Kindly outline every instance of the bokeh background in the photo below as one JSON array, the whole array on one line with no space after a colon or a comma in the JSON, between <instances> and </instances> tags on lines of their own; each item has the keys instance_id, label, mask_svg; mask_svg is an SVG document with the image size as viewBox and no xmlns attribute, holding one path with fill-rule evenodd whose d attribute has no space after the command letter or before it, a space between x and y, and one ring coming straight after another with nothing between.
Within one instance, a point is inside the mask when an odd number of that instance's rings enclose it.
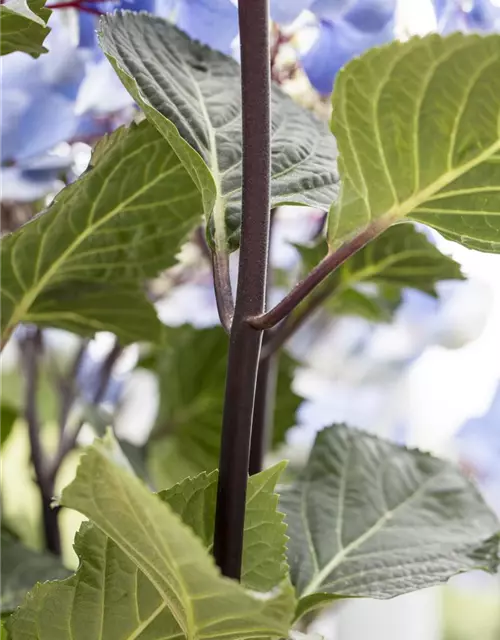
<instances>
[{"instance_id":1,"label":"bokeh background","mask_svg":"<svg viewBox=\"0 0 500 640\"><path fill-rule=\"evenodd\" d=\"M298 465L305 460L317 430L335 422L343 422L454 460L475 477L487 501L500 514L500 257L468 250L428 231L438 248L458 261L467 279L439 283L437 299L413 290L405 290L402 303L389 322L378 323L356 316L333 317L328 311L318 311L293 339L288 349L296 361L292 389L302 398L285 446L273 456L286 457ZM36 60L17 52L2 59L1 173L2 234L14 229L44 207L65 184L73 180L86 168L93 143L103 134L136 117L136 108L97 47L95 32L99 14L118 7L151 11L173 19L188 33L231 55L238 56L236 8L232 0L124 0L117 2L94 0L48 1L53 10L47 53ZM487 33L500 30L500 0L271 0L273 27L273 76L294 98L326 119L329 114L329 97L338 68L369 47L435 30L445 35L456 30ZM454 578L446 587L427 590L387 602L355 601L344 603L325 613L316 623L318 632L333 640L500 640L500 577L475 574ZM156 375L138 365L140 349L132 345L120 357L101 410L113 420L118 437L140 448L147 440L156 420L161 396ZM179 265L156 282L160 318L170 326L210 327L218 323L210 270L194 244L181 253ZM17 419L2 452L2 503L4 519L31 548L41 547L38 493L31 476L26 429L22 419ZM273 232L271 259L275 274L271 299L283 296L280 274L297 270L300 258L295 245L313 237L322 219L317 211L289 207L278 210ZM39 395L47 447L54 445L57 434L57 394L52 382L78 348L79 339L62 331L45 331L46 350L43 388ZM111 335L100 334L90 343L79 374L79 392L83 404L92 394L96 371L114 341ZM22 385L16 336L2 355L3 402L15 410L21 406ZM75 566L72 538L80 520L76 513L61 513L65 563ZM58 490L72 478L78 455L70 454L57 479ZM88 425L81 432L81 444L91 440L95 429Z\"/></svg>"}]
</instances>

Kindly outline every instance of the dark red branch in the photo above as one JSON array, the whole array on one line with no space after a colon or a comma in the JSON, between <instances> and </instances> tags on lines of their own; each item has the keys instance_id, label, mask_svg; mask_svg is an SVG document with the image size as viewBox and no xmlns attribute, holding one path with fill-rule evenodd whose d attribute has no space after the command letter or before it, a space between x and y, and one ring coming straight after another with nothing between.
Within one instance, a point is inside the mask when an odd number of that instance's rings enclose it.
<instances>
[{"instance_id":1,"label":"dark red branch","mask_svg":"<svg viewBox=\"0 0 500 640\"><path fill-rule=\"evenodd\" d=\"M249 318L249 322L254 328L262 330L270 329L286 318L299 304L310 293L337 268L353 255L376 237L389 226L387 221L378 220L370 225L362 232L350 241L345 243L336 251L327 255L302 281L297 284L288 295L272 309L265 313Z\"/></svg>"},{"instance_id":2,"label":"dark red branch","mask_svg":"<svg viewBox=\"0 0 500 640\"><path fill-rule=\"evenodd\" d=\"M239 18L241 50L243 150L242 229L237 293L234 318L231 331L224 408L214 542L214 556L223 574L234 579L240 579L250 443L257 373L262 334L248 323L248 319L263 312L265 304L269 238L270 200L270 81L268 0L241 0L239 4Z\"/></svg>"}]
</instances>

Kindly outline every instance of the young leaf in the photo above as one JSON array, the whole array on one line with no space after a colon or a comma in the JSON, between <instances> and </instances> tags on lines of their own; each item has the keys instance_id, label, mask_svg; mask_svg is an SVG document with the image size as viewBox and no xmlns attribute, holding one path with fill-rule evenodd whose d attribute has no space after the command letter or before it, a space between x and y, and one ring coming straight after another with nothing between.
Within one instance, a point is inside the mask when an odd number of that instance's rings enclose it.
<instances>
[{"instance_id":1,"label":"young leaf","mask_svg":"<svg viewBox=\"0 0 500 640\"><path fill-rule=\"evenodd\" d=\"M45 0L9 0L4 4L0 5L0 30L1 34L0 43L0 55L5 55L17 51L25 52L37 59L42 53L46 53L47 49L42 45L50 30L46 25L52 12L44 7Z\"/></svg>"},{"instance_id":2,"label":"young leaf","mask_svg":"<svg viewBox=\"0 0 500 640\"><path fill-rule=\"evenodd\" d=\"M298 615L338 597L356 597L387 598L444 582L456 573L478 568L494 572L498 566L499 522L484 502L474 485L452 464L416 450L410 450L344 426L326 428L318 436L306 468L295 485L282 491L279 505L286 514L289 535L288 554L292 578L300 598Z\"/></svg>"},{"instance_id":3,"label":"young leaf","mask_svg":"<svg viewBox=\"0 0 500 640\"><path fill-rule=\"evenodd\" d=\"M160 405L155 435L167 438L152 440L149 448L153 474L157 479L157 486L163 487L181 480L188 476L215 469L218 465L228 346L227 334L219 327L198 330L188 324L177 328L168 328L165 332L165 346L148 364L158 375L160 394ZM294 362L284 354L279 364L275 418L274 444L282 442L287 429L294 425L296 412L301 400L291 389Z\"/></svg>"},{"instance_id":4,"label":"young leaf","mask_svg":"<svg viewBox=\"0 0 500 640\"><path fill-rule=\"evenodd\" d=\"M337 76L333 97L332 129L339 145L339 168L342 184L339 201L331 207L329 221L329 245L333 249L375 221L388 224L408 217L434 227L447 237L471 248L500 253L500 133L499 127L500 89L500 38L497 34L485 37L457 33L444 39L434 34L372 50L349 63Z\"/></svg>"},{"instance_id":5,"label":"young leaf","mask_svg":"<svg viewBox=\"0 0 500 640\"><path fill-rule=\"evenodd\" d=\"M390 319L391 313L398 305L401 298L401 290L406 287L417 289L436 297L436 285L440 280L462 279L460 267L453 259L445 255L411 224L399 224L390 228L350 258L328 278L322 286L333 291L326 305L334 314L360 315L373 321L386 321ZM303 262L303 270L307 273L327 254L326 242L321 242L312 247L298 246ZM376 285L377 291L372 294L355 288L365 284Z\"/></svg>"},{"instance_id":6,"label":"young leaf","mask_svg":"<svg viewBox=\"0 0 500 640\"><path fill-rule=\"evenodd\" d=\"M214 217L217 243L228 242L233 249L238 246L241 211L241 94L239 65L232 59L192 40L167 21L149 15L125 12L119 12L101 19L100 44L125 86L151 120L165 136L190 172L204 194L205 213ZM310 205L327 211L337 194L336 145L327 128L310 113L296 104L276 87L272 89L272 206L288 203Z\"/></svg>"},{"instance_id":7,"label":"young leaf","mask_svg":"<svg viewBox=\"0 0 500 640\"><path fill-rule=\"evenodd\" d=\"M276 484L286 464L282 462L274 466L250 477L248 481L246 504L244 544L241 581L244 586L255 591L268 591L272 589L286 578L288 570L286 562L286 526L283 521L283 514L277 511L278 497L275 493ZM211 549L213 541L218 472L214 471L209 474L203 473L193 478L189 478L158 494L161 499L166 502L199 537L207 548Z\"/></svg>"},{"instance_id":8,"label":"young leaf","mask_svg":"<svg viewBox=\"0 0 500 640\"><path fill-rule=\"evenodd\" d=\"M112 463L103 444L96 443L82 458L75 480L63 491L62 504L76 509L91 519L95 525L84 524L75 547L80 556L80 567L75 576L63 582L38 585L9 622L13 640L36 640L41 637L53 640L87 640L145 638L149 640L199 640L218 638L237 640L284 637L288 632L295 602L289 586L286 582L272 593L258 596L234 581L222 577L213 560L198 538L165 503L152 493L133 475Z\"/></svg>"},{"instance_id":9,"label":"young leaf","mask_svg":"<svg viewBox=\"0 0 500 640\"><path fill-rule=\"evenodd\" d=\"M21 604L29 590L33 588L36 583L63 578L70 574L57 557L49 553L38 553L28 548L8 531L2 527L1 536L2 555L0 613L9 613Z\"/></svg>"},{"instance_id":10,"label":"young leaf","mask_svg":"<svg viewBox=\"0 0 500 640\"><path fill-rule=\"evenodd\" d=\"M143 281L175 263L175 256L189 231L201 220L201 197L188 174L166 141L147 121L120 129L97 145L90 168L81 178L60 193L48 209L18 230L2 239L2 334L5 339L20 321L61 328L83 334L91 334L98 330L112 331L124 343L139 340L160 340L162 328L153 307L140 288Z\"/></svg>"}]
</instances>

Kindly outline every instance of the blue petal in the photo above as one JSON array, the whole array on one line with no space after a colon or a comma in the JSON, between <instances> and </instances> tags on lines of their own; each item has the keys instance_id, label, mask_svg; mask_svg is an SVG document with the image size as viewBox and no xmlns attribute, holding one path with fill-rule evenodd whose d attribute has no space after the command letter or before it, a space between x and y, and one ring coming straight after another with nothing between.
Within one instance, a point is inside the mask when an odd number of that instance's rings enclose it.
<instances>
[{"instance_id":1,"label":"blue petal","mask_svg":"<svg viewBox=\"0 0 500 640\"><path fill-rule=\"evenodd\" d=\"M466 8L455 0L434 0L434 4L438 25L438 31L444 35L457 31L469 32L470 31L489 32L499 30L500 24L500 7L494 6L490 0L473 0L472 4Z\"/></svg>"},{"instance_id":2,"label":"blue petal","mask_svg":"<svg viewBox=\"0 0 500 640\"><path fill-rule=\"evenodd\" d=\"M46 90L37 95L37 99L28 107L21 119L16 134L17 149L15 155L17 161L41 155L61 142L69 140L75 135L78 125L78 119L74 110L74 102L57 93Z\"/></svg>"},{"instance_id":3,"label":"blue petal","mask_svg":"<svg viewBox=\"0 0 500 640\"><path fill-rule=\"evenodd\" d=\"M309 9L314 0L270 0L270 14L272 19L279 24L288 24L294 21L300 14L304 10ZM350 0L333 0L334 3L341 2L346 3Z\"/></svg>"},{"instance_id":4,"label":"blue petal","mask_svg":"<svg viewBox=\"0 0 500 640\"><path fill-rule=\"evenodd\" d=\"M319 36L311 48L302 58L302 65L312 85L322 94L328 94L332 91L335 75L349 60L370 48L392 40L394 27L392 19L381 31L368 34L358 30L345 21L334 23L322 21L320 27Z\"/></svg>"},{"instance_id":5,"label":"blue petal","mask_svg":"<svg viewBox=\"0 0 500 640\"><path fill-rule=\"evenodd\" d=\"M494 6L492 4L489 0L476 0L473 4L471 9L466 14L466 22L469 29L475 31L483 31L487 32L497 29L497 22L500 18L500 7Z\"/></svg>"},{"instance_id":6,"label":"blue petal","mask_svg":"<svg viewBox=\"0 0 500 640\"><path fill-rule=\"evenodd\" d=\"M134 11L144 11L152 13L155 11L155 0L121 0L118 6L119 9Z\"/></svg>"},{"instance_id":7,"label":"blue petal","mask_svg":"<svg viewBox=\"0 0 500 640\"><path fill-rule=\"evenodd\" d=\"M310 10L321 20L326 20L332 22L339 21L350 8L359 3L357 0L314 0L311 5Z\"/></svg>"},{"instance_id":8,"label":"blue petal","mask_svg":"<svg viewBox=\"0 0 500 640\"><path fill-rule=\"evenodd\" d=\"M24 171L17 167L3 167L1 175L1 200L10 200L18 202L33 202L42 198L50 193L60 189L63 185L54 174L46 179L40 179L34 180L30 177L26 176Z\"/></svg>"},{"instance_id":9,"label":"blue petal","mask_svg":"<svg viewBox=\"0 0 500 640\"><path fill-rule=\"evenodd\" d=\"M91 49L98 47L96 31L98 25L97 24L96 16L84 11L78 11L79 33L79 47Z\"/></svg>"},{"instance_id":10,"label":"blue petal","mask_svg":"<svg viewBox=\"0 0 500 640\"><path fill-rule=\"evenodd\" d=\"M231 53L231 45L238 32L238 14L237 7L229 0L183 0L179 7L177 18L177 25L190 36L211 47L225 53Z\"/></svg>"},{"instance_id":11,"label":"blue petal","mask_svg":"<svg viewBox=\"0 0 500 640\"><path fill-rule=\"evenodd\" d=\"M354 4L350 10L345 14L344 19L345 20L361 31L369 33L378 32L385 28L387 24L393 20L395 15L397 0L360 0Z\"/></svg>"}]
</instances>

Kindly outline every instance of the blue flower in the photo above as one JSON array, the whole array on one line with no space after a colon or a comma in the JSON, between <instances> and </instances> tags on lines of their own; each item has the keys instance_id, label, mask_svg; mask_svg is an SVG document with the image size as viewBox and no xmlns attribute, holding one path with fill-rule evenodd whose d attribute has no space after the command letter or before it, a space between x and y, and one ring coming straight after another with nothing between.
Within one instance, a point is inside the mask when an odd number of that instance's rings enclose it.
<instances>
[{"instance_id":1,"label":"blue flower","mask_svg":"<svg viewBox=\"0 0 500 640\"><path fill-rule=\"evenodd\" d=\"M53 148L58 143L72 138L78 128L78 119L74 112L74 101L85 72L84 62L74 46L68 33L61 23L57 14L53 14L49 23L52 29L46 41L49 52L35 60L22 53L13 53L5 57L2 64L2 105L3 113L1 127L1 155L2 163L14 163L38 156Z\"/></svg>"},{"instance_id":2,"label":"blue flower","mask_svg":"<svg viewBox=\"0 0 500 640\"><path fill-rule=\"evenodd\" d=\"M457 31L470 32L481 32L485 33L500 30L500 7L493 5L490 0L474 0L471 2L465 2L462 0L434 0L434 4L438 27L438 31L444 35Z\"/></svg>"},{"instance_id":3,"label":"blue flower","mask_svg":"<svg viewBox=\"0 0 500 640\"><path fill-rule=\"evenodd\" d=\"M224 53L230 53L232 43L238 33L238 13L237 8L231 0L178 0L176 14L176 25L192 37L207 45Z\"/></svg>"},{"instance_id":4,"label":"blue flower","mask_svg":"<svg viewBox=\"0 0 500 640\"><path fill-rule=\"evenodd\" d=\"M394 17L396 6L396 0L359 0L355 2L345 3L343 12L340 2L328 2L328 0L315 0L311 7L320 20L318 36L310 49L302 57L302 65L312 85L322 94L329 94L332 90L336 74L349 60L372 47L383 44L394 38Z\"/></svg>"}]
</instances>

